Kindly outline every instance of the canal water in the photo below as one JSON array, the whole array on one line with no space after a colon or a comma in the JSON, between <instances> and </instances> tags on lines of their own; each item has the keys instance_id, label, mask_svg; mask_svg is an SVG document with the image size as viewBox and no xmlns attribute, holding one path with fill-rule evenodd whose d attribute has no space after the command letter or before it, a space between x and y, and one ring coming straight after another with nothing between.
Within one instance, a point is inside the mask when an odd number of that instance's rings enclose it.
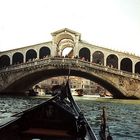
<instances>
[{"instance_id":1,"label":"canal water","mask_svg":"<svg viewBox=\"0 0 140 140\"><path fill-rule=\"evenodd\" d=\"M87 98L83 96L84 97L75 97L75 99L78 104L85 115L90 124L97 135L98 136L99 129L100 127L100 123L102 111L102 107L106 107L107 119L109 129L114 140L140 140L140 100L122 100L110 99L92 98L94 97ZM0 120L1 122L4 118L20 112L47 100L46 98L42 98L40 99L36 98L18 97L0 96Z\"/></svg>"},{"instance_id":2,"label":"canal water","mask_svg":"<svg viewBox=\"0 0 140 140\"><path fill-rule=\"evenodd\" d=\"M99 131L101 119L102 109L104 106L106 109L107 121L112 137L113 135L113 140L140 140L140 100L125 100L107 99L98 99L96 100L92 98L87 98L89 99L77 99L77 102L84 113L87 119L90 123L97 136Z\"/></svg>"}]
</instances>

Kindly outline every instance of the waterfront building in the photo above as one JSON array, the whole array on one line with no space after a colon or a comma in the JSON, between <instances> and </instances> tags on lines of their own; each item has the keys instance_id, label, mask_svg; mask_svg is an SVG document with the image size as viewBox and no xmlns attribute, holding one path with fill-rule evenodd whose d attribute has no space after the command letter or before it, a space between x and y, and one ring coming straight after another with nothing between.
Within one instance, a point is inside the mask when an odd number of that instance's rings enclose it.
<instances>
[{"instance_id":1,"label":"waterfront building","mask_svg":"<svg viewBox=\"0 0 140 140\"><path fill-rule=\"evenodd\" d=\"M79 89L83 89L84 95L98 95L102 93L107 92L107 90L98 84L92 81L79 77L71 76L70 79L71 89L74 94L76 94L75 90ZM47 91L51 91L52 87L57 85L61 85L66 81L67 77L66 76L63 76L59 77L54 77L43 81L34 86L33 85L33 89L34 89L40 93L38 94L40 95L45 95L46 90ZM36 89L35 87L38 87L37 90Z\"/></svg>"}]
</instances>

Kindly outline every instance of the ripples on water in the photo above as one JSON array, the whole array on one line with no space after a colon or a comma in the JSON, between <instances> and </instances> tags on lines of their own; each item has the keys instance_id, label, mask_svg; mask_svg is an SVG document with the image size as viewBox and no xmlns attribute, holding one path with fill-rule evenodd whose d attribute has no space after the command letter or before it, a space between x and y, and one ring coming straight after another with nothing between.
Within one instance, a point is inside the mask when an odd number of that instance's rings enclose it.
<instances>
[{"instance_id":1,"label":"ripples on water","mask_svg":"<svg viewBox=\"0 0 140 140\"><path fill-rule=\"evenodd\" d=\"M13 96L15 97L0 96L0 120L1 122L3 118L14 115L14 114L19 113L38 104L42 102L43 102L43 100L30 98L24 97L17 97Z\"/></svg>"},{"instance_id":2,"label":"ripples on water","mask_svg":"<svg viewBox=\"0 0 140 140\"><path fill-rule=\"evenodd\" d=\"M92 127L96 134L97 136L99 131L102 111L102 107L104 106L106 107L107 117L107 121L112 135L114 140L140 140L140 100L139 102L138 100L136 105L135 100L131 101L106 99L102 99L104 100L95 101L97 100L77 100L77 102L84 113L87 119L90 123Z\"/></svg>"},{"instance_id":3,"label":"ripples on water","mask_svg":"<svg viewBox=\"0 0 140 140\"><path fill-rule=\"evenodd\" d=\"M100 100L90 99L77 98L75 99L82 110L84 112L85 116L94 130L97 136L99 131L102 111L102 107L104 106L106 107L107 115L107 121L112 135L114 140L140 140L140 100L136 102L134 101L129 101L108 99L104 99ZM4 96L0 97L0 122L4 118L15 114L21 112L38 104L42 102L47 99L26 98L18 97L9 97Z\"/></svg>"}]
</instances>

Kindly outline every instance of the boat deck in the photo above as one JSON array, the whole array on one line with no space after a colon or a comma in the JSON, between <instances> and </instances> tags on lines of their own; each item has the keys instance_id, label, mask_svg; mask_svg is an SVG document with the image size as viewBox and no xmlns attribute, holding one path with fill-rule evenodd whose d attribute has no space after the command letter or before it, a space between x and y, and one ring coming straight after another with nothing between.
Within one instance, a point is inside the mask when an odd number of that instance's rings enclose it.
<instances>
[{"instance_id":1,"label":"boat deck","mask_svg":"<svg viewBox=\"0 0 140 140\"><path fill-rule=\"evenodd\" d=\"M22 139L24 139L24 136L26 140L29 139L40 138L45 139L43 138L48 139L46 138L53 139L57 139L55 140L60 139L64 140L62 139L69 140L76 140L76 137L75 137L66 130L49 129L44 128L31 128L22 132Z\"/></svg>"}]
</instances>

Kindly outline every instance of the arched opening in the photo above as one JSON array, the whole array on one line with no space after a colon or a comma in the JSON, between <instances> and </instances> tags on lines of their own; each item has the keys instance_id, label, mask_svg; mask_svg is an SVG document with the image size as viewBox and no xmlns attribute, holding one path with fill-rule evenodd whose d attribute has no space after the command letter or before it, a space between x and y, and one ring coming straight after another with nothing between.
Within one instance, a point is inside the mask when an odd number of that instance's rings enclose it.
<instances>
[{"instance_id":1,"label":"arched opening","mask_svg":"<svg viewBox=\"0 0 140 140\"><path fill-rule=\"evenodd\" d=\"M43 46L45 47L42 47L39 51L39 58L42 59L47 56L50 56L50 51L51 53L50 48Z\"/></svg>"},{"instance_id":2,"label":"arched opening","mask_svg":"<svg viewBox=\"0 0 140 140\"><path fill-rule=\"evenodd\" d=\"M112 54L108 56L106 61L106 65L112 68L114 68L118 69L118 57L116 55Z\"/></svg>"},{"instance_id":3,"label":"arched opening","mask_svg":"<svg viewBox=\"0 0 140 140\"><path fill-rule=\"evenodd\" d=\"M10 64L10 57L6 55L4 55L0 57L0 68L9 66Z\"/></svg>"},{"instance_id":4,"label":"arched opening","mask_svg":"<svg viewBox=\"0 0 140 140\"><path fill-rule=\"evenodd\" d=\"M137 62L135 65L135 73L136 73L140 74L140 62Z\"/></svg>"},{"instance_id":5,"label":"arched opening","mask_svg":"<svg viewBox=\"0 0 140 140\"><path fill-rule=\"evenodd\" d=\"M19 52L16 52L13 56L12 60L12 64L16 64L23 63L23 54Z\"/></svg>"},{"instance_id":6,"label":"arched opening","mask_svg":"<svg viewBox=\"0 0 140 140\"><path fill-rule=\"evenodd\" d=\"M74 42L74 39L70 34L65 33L58 35L54 40L54 41L57 45L62 41L60 40L65 40L66 39L70 40Z\"/></svg>"},{"instance_id":7,"label":"arched opening","mask_svg":"<svg viewBox=\"0 0 140 140\"><path fill-rule=\"evenodd\" d=\"M90 50L87 48L82 48L81 50L80 48L79 55L80 58L90 62Z\"/></svg>"},{"instance_id":8,"label":"arched opening","mask_svg":"<svg viewBox=\"0 0 140 140\"><path fill-rule=\"evenodd\" d=\"M58 56L69 57L69 58L73 57L74 53L73 55L74 41L73 40L68 38L63 38L65 39L60 40L57 47L57 54Z\"/></svg>"},{"instance_id":9,"label":"arched opening","mask_svg":"<svg viewBox=\"0 0 140 140\"><path fill-rule=\"evenodd\" d=\"M106 97L104 96L112 97L112 94L107 90L100 85L92 81L81 77L75 76L70 76L69 78L70 84L72 95L80 95L78 96L87 95L95 95L97 97ZM53 77L46 79L42 81L35 85L39 85L39 86L44 92L48 94L52 93L53 89L60 89L62 85L66 82L67 77L65 76L56 76L58 77ZM40 93L39 96L41 93L40 91Z\"/></svg>"},{"instance_id":10,"label":"arched opening","mask_svg":"<svg viewBox=\"0 0 140 140\"><path fill-rule=\"evenodd\" d=\"M37 58L37 52L35 50L31 49L27 51L26 54L26 63L28 61L32 61L32 60Z\"/></svg>"},{"instance_id":11,"label":"arched opening","mask_svg":"<svg viewBox=\"0 0 140 140\"><path fill-rule=\"evenodd\" d=\"M73 48L71 47L66 47L68 48L64 48L62 52L62 56L65 57L67 57L72 58L73 54Z\"/></svg>"},{"instance_id":12,"label":"arched opening","mask_svg":"<svg viewBox=\"0 0 140 140\"><path fill-rule=\"evenodd\" d=\"M40 82L44 80L52 77L61 76L67 76L69 72L69 68L64 69L58 68L60 69L51 68L53 69L45 69L40 71L36 71L32 73L28 73L28 74L20 78L7 87L8 88L4 90L6 91L10 91L14 90L18 91L25 91L30 87L31 87ZM92 75L90 72L85 72L85 70L77 69L71 69L70 75L72 76L76 76L80 77L93 81L97 83L106 89L112 94L114 98L123 98L125 97L118 87L115 86L111 83L105 79L101 77L97 77L99 76L96 74L94 76L94 72ZM28 80L29 79L31 80Z\"/></svg>"},{"instance_id":13,"label":"arched opening","mask_svg":"<svg viewBox=\"0 0 140 140\"><path fill-rule=\"evenodd\" d=\"M97 51L93 53L92 58L92 62L97 64L104 65L104 55L101 51Z\"/></svg>"},{"instance_id":14,"label":"arched opening","mask_svg":"<svg viewBox=\"0 0 140 140\"><path fill-rule=\"evenodd\" d=\"M125 58L121 60L121 70L127 71L128 72L132 72L132 60L129 58Z\"/></svg>"}]
</instances>

